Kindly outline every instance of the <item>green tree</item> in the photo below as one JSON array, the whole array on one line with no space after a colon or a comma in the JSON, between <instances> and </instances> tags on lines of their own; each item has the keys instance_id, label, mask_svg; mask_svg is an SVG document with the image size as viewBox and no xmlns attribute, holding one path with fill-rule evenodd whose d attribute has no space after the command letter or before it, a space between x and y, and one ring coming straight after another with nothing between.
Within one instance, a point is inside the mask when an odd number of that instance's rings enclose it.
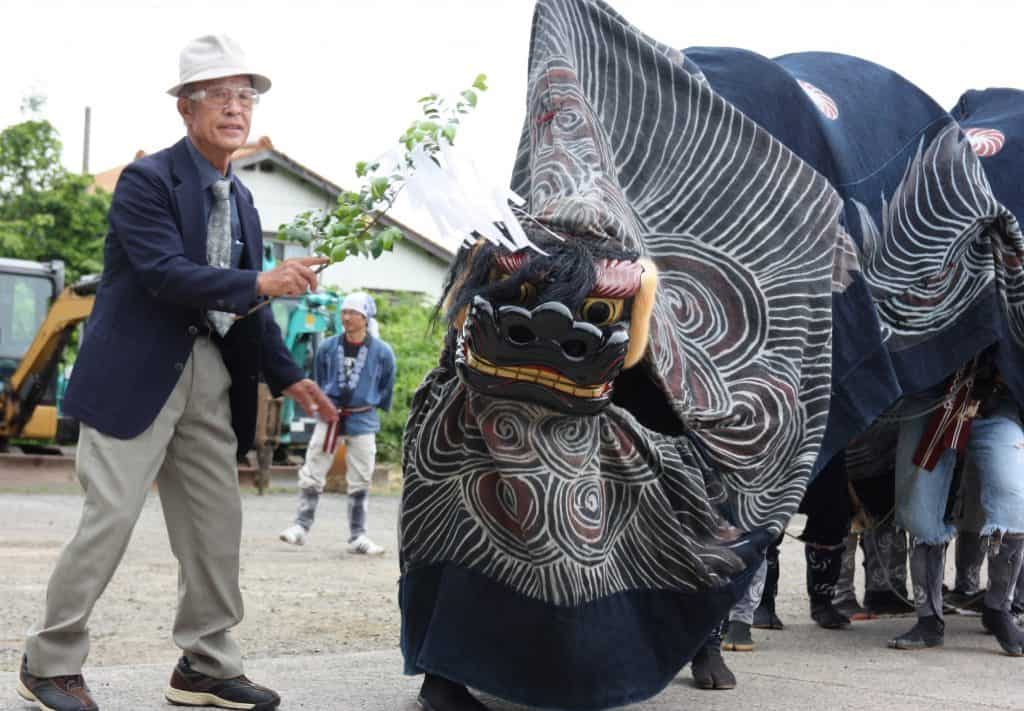
<instances>
[{"instance_id":1,"label":"green tree","mask_svg":"<svg viewBox=\"0 0 1024 711\"><path fill-rule=\"evenodd\" d=\"M406 293L376 292L374 296L378 307L377 319L379 324L381 338L392 346L398 367L391 411L381 415L381 431L376 439L380 460L397 463L401 461L402 439L413 394L429 371L437 365L442 346L443 336L440 329L431 329L433 304L428 303L422 295Z\"/></svg>"},{"instance_id":2,"label":"green tree","mask_svg":"<svg viewBox=\"0 0 1024 711\"><path fill-rule=\"evenodd\" d=\"M68 280L73 281L84 274L97 273L102 269L103 238L106 232L110 195L102 191L92 192L92 178L71 173L61 165L62 145L57 131L48 120L34 116L0 131L0 256L40 261L58 259L65 261ZM42 101L34 96L25 102L28 110L38 114Z\"/></svg>"},{"instance_id":3,"label":"green tree","mask_svg":"<svg viewBox=\"0 0 1024 711\"><path fill-rule=\"evenodd\" d=\"M340 262L351 256L379 258L384 251L393 251L395 243L405 236L398 226L380 224L380 218L388 212L405 186L409 170L415 166L414 151L420 151L436 164L441 166L442 144L453 145L463 116L471 112L477 106L479 93L487 90L486 74L478 74L470 88L461 92L454 104L437 94L431 94L418 100L423 117L412 122L397 142L407 151L397 165L382 166L380 162L359 161L355 167L356 176L363 182L358 191L345 191L338 198L338 206L332 210L314 210L301 213L290 223L280 225L279 232L287 239L311 246L316 253L329 258L331 262Z\"/></svg>"}]
</instances>

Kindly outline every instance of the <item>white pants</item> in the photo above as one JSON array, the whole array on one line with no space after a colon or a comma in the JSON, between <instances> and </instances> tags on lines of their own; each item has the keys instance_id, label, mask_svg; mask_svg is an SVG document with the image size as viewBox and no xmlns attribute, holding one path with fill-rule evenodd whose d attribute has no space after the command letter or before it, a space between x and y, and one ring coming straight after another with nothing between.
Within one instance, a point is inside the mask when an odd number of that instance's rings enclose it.
<instances>
[{"instance_id":1,"label":"white pants","mask_svg":"<svg viewBox=\"0 0 1024 711\"><path fill-rule=\"evenodd\" d=\"M322 421L318 421L308 446L304 463L298 474L298 484L300 489L316 489L317 493L323 493L327 474L333 462L338 443L345 444L346 480L349 494L370 489L375 464L376 448L375 433L356 435L342 435L334 442L325 442L330 427Z\"/></svg>"},{"instance_id":2,"label":"white pants","mask_svg":"<svg viewBox=\"0 0 1024 711\"><path fill-rule=\"evenodd\" d=\"M331 467L339 442L345 445L346 476L348 499L348 510L351 541L366 533L367 500L375 464L376 446L374 433L333 437L336 428L318 420L307 449L305 461L298 474L299 502L296 523L308 531L312 527L320 495L323 491L327 474Z\"/></svg>"}]
</instances>

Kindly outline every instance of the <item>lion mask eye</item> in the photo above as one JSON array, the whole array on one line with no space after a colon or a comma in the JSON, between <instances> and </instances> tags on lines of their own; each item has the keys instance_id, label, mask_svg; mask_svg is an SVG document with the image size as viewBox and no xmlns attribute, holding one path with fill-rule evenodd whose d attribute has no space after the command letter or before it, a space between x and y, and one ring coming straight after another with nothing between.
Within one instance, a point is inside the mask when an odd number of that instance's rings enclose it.
<instances>
[{"instance_id":1,"label":"lion mask eye","mask_svg":"<svg viewBox=\"0 0 1024 711\"><path fill-rule=\"evenodd\" d=\"M530 307L537 301L537 291L536 287L532 282L524 282L519 285L519 292L515 297L520 305ZM500 283L512 278L511 274L495 270L491 270L489 281L493 284Z\"/></svg>"},{"instance_id":2,"label":"lion mask eye","mask_svg":"<svg viewBox=\"0 0 1024 711\"><path fill-rule=\"evenodd\" d=\"M624 303L623 299L601 298L587 298L583 302L578 314L582 320L599 327L608 326L621 320Z\"/></svg>"},{"instance_id":3,"label":"lion mask eye","mask_svg":"<svg viewBox=\"0 0 1024 711\"><path fill-rule=\"evenodd\" d=\"M535 286L529 282L523 282L520 286L519 300L521 304L529 306L535 302L537 298L537 291Z\"/></svg>"}]
</instances>

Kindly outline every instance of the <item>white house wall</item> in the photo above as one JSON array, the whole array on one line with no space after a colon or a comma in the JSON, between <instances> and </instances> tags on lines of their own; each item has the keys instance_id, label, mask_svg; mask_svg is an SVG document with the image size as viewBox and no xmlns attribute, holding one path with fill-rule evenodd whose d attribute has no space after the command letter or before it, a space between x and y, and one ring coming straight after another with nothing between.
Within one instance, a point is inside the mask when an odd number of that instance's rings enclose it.
<instances>
[{"instance_id":1,"label":"white house wall","mask_svg":"<svg viewBox=\"0 0 1024 711\"><path fill-rule=\"evenodd\" d=\"M386 253L376 260L351 257L343 262L330 266L322 275L322 283L347 291L364 288L385 290L422 292L436 299L440 296L443 280L448 267L447 262L408 242L399 242L392 253ZM291 221L298 214L309 209L330 209L336 205L336 200L325 191L276 165L273 171L263 172L258 167L252 170L240 169L237 174L252 193L265 233L275 233L280 225ZM307 251L300 245L286 244L283 255L287 258L306 255Z\"/></svg>"},{"instance_id":2,"label":"white house wall","mask_svg":"<svg viewBox=\"0 0 1024 711\"><path fill-rule=\"evenodd\" d=\"M436 299L440 297L444 278L448 267L447 263L405 241L397 243L393 252L385 253L378 259L359 258L351 257L342 262L331 265L322 274L322 283L347 291L364 288L422 292Z\"/></svg>"},{"instance_id":3,"label":"white house wall","mask_svg":"<svg viewBox=\"0 0 1024 711\"><path fill-rule=\"evenodd\" d=\"M312 209L329 209L335 207L337 201L323 190L287 171L275 166L274 171L264 172L257 167L251 170L243 169L238 171L238 176L253 195L255 205L260 215L261 222L265 231L276 232L281 224L288 223L300 213Z\"/></svg>"}]
</instances>

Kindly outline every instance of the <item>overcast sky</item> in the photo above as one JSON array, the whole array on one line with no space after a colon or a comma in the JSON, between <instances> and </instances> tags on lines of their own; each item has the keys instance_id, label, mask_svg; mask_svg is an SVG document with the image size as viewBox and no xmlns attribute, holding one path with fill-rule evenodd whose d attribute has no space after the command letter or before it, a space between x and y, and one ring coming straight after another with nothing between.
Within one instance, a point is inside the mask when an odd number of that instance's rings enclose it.
<instances>
[{"instance_id":1,"label":"overcast sky","mask_svg":"<svg viewBox=\"0 0 1024 711\"><path fill-rule=\"evenodd\" d=\"M256 67L275 82L254 115L252 138L268 134L277 148L338 184L351 183L353 163L386 151L418 112L417 97L435 91L449 94L467 86L478 71L488 74L490 87L462 135L463 144L483 173L503 183L510 172L522 118L532 0L244 0L104 1L0 0L0 127L18 122L21 97L34 92L47 96L46 115L61 132L66 165L81 170L84 106L92 106L91 172L98 172L130 160L139 148L151 152L171 144L183 134L173 100L163 92L177 81L179 51L191 37L223 31L239 39ZM858 2L719 0L618 0L611 4L642 30L669 45L736 45L771 56L793 51L824 50L855 54L898 70L948 108L968 88L1024 85L1019 29L1024 25L1024 4L1008 0L862 0ZM430 228L412 216L413 227Z\"/></svg>"}]
</instances>

